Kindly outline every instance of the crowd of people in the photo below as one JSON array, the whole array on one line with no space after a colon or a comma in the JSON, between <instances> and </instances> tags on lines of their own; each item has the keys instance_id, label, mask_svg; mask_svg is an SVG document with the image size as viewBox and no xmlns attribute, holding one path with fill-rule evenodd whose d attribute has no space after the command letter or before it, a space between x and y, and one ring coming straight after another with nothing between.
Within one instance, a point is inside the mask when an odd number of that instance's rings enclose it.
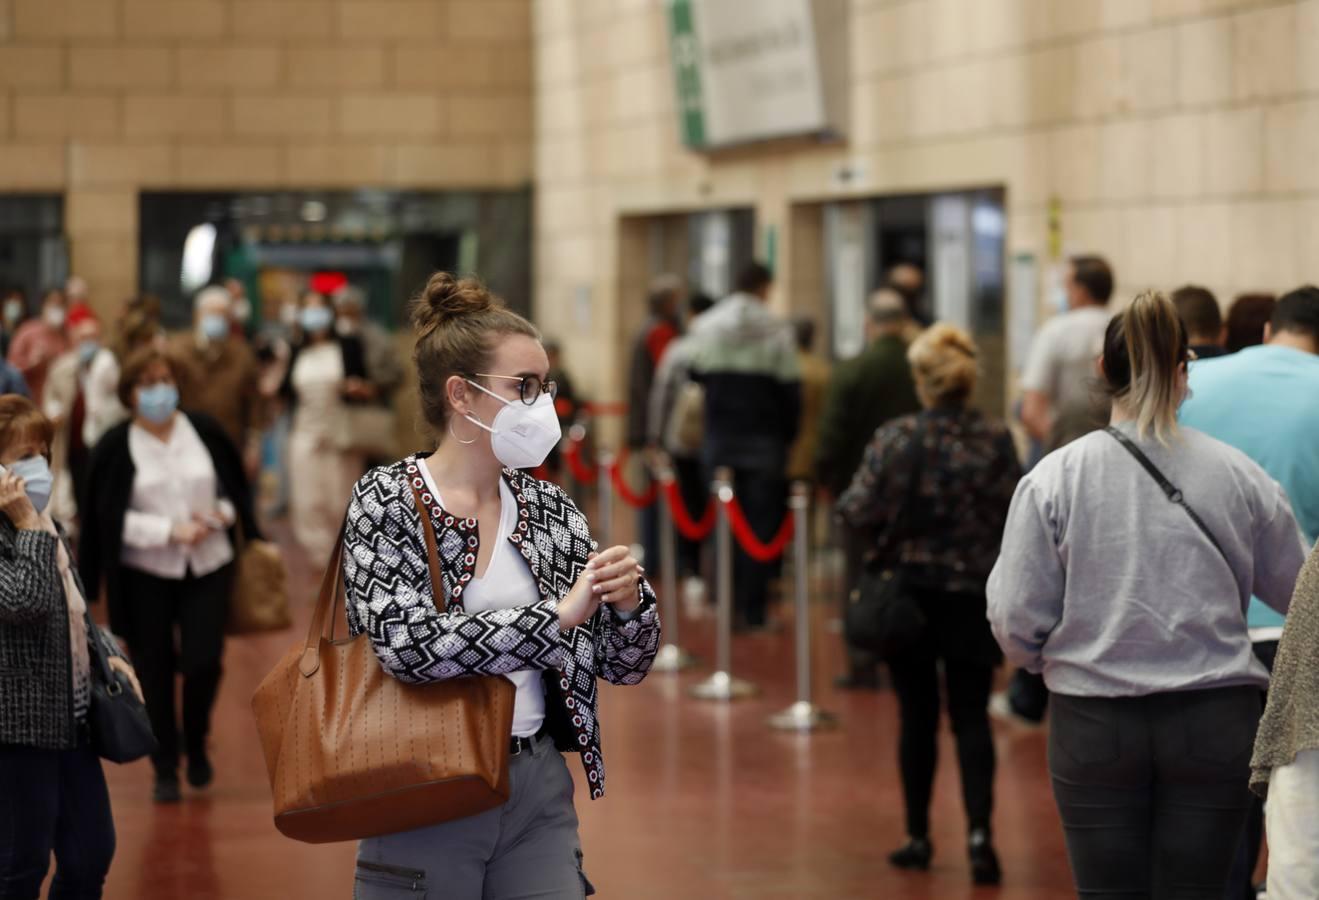
<instances>
[{"instance_id":1,"label":"crowd of people","mask_svg":"<svg viewBox=\"0 0 1319 900\"><path fill-rule=\"evenodd\" d=\"M995 755L990 713L1049 726L1049 772L1079 895L1247 897L1266 830L1273 900L1319 896L1319 830L1312 815L1319 765L1319 493L1319 288L1239 298L1226 313L1205 287L1146 293L1110 310L1116 278L1100 256L1069 260L1062 311L1037 334L1021 373L1022 402L1011 426L974 407L982 352L970 333L927 316L919 267L897 266L868 300L863 352L832 367L814 354L815 324L772 314L773 272L753 262L717 302L665 277L651 286L647 319L631 347L627 439L654 466L672 467L689 510L704 509L714 471L727 468L751 529L767 541L782 522L790 480L814 482L836 512L850 605L875 601L903 617L901 642L874 643L849 633L844 689L877 689L885 672L898 701L898 764L907 833L888 859L896 868L928 870L935 855L929 822L942 708L955 734L973 881L993 885L1003 877L993 838ZM53 851L61 891L97 897L114 849L108 794L87 726L99 650L141 696L156 739L154 801L179 802L182 784L204 791L216 775L206 744L222 673L226 616L241 541L260 538L263 515L287 508L294 537L318 564L342 551L349 631L367 635L385 674L414 685L469 675L506 676L513 685L513 793L502 809L368 839L359 846L357 896L377 896L399 870L496 896L534 887L560 897L589 889L560 750L580 752L593 798L604 792L595 679L630 685L643 679L660 641L655 597L629 548L594 549L585 519L559 487L520 472L549 461L577 404L554 345L478 283L437 273L413 304L414 367L424 421L437 450L396 459L391 401L406 374L392 336L369 319L361 290L306 291L257 323L240 281L199 291L190 330L167 335L152 297L132 299L104 329L79 278L44 296L36 316L14 292L0 302L5 363L0 380L0 644L0 708L0 806L34 811L34 826L0 836L15 851L0 869L0 896L36 897ZM737 549L732 563L736 628L746 634L773 627L777 565ZM679 540L677 564L693 609L710 562L700 542ZM645 513L638 526L646 561L657 555L658 522ZM88 616L88 601L107 598L109 631ZM1017 667L1006 692L992 693L1003 660Z\"/></svg>"},{"instance_id":2,"label":"crowd of people","mask_svg":"<svg viewBox=\"0 0 1319 900\"><path fill-rule=\"evenodd\" d=\"M838 686L875 689L884 663L899 704L899 762L908 838L889 858L899 868L928 869L933 855L928 822L941 694L956 737L973 879L995 884L1001 876L992 841L994 754L989 715L1038 726L1050 706L1050 771L1080 895L1253 897L1266 809L1246 788L1263 700L1303 561L1319 532L1319 288L1304 287L1282 296L1243 294L1223 313L1218 298L1200 285L1141 295L1119 310L1109 309L1116 277L1101 256L1069 259L1059 309L1035 337L1020 374L1019 448L1007 426L968 407L979 369L977 345L967 333L923 316L919 267L897 266L869 300L864 350L827 373L806 356L811 327L774 318L764 306L772 278L761 266L748 267L733 294L713 305L696 295L684 326L671 293L658 303L635 345L638 358L652 351L661 324L666 348L633 383L633 399L648 389L647 420L628 434L670 457L692 509L702 508L714 468L728 466L754 529L764 541L781 521L787 478L813 481L835 501L849 602L857 602L867 571L902 572L903 592L922 624L897 653L883 653L846 635L848 667ZM1272 776L1291 788L1268 803L1271 897L1319 897L1319 839L1308 819L1315 783L1316 703L1293 688L1266 712L1256 756L1256 787ZM737 621L744 631L765 625L774 569L737 550L734 580ZM1306 685L1317 636L1296 627L1288 680ZM990 695L1003 655L1018 668L1002 693ZM700 547L687 545L680 560L685 575L700 572ZM803 443L815 466L801 466Z\"/></svg>"},{"instance_id":3,"label":"crowd of people","mask_svg":"<svg viewBox=\"0 0 1319 900\"><path fill-rule=\"evenodd\" d=\"M105 328L89 302L87 284L77 277L43 295L38 313L30 318L22 292L9 291L1 307L6 362L0 373L0 664L0 761L1 845L9 850L0 869L0 897L37 897L53 851L57 860L53 896L98 897L115 846L108 794L91 736L88 713L96 677L87 642L102 641L111 666L126 673L143 704L155 738L153 799L166 805L181 800L180 763L191 789L205 790L216 775L207 750L212 711L219 689L237 553L244 541L259 540L256 479L264 473L290 485L295 536L312 558L327 559L336 531L321 521L341 517L348 494L381 443L376 421L355 421L359 410L393 417L387 406L403 375L390 335L365 320L365 295L348 285L329 298L310 291L288 306L293 314L255 328L241 282L205 288L195 296L192 328L172 335L162 326L160 302L147 295L124 302L111 328ZM86 607L104 596L110 631L95 625ZM301 477L286 477L295 460Z\"/></svg>"}]
</instances>

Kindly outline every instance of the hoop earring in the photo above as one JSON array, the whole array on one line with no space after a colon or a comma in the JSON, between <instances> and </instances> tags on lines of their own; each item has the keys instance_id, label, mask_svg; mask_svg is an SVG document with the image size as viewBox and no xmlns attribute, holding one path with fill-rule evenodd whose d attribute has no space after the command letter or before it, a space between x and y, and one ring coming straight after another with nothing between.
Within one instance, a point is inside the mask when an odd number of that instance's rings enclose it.
<instances>
[{"instance_id":1,"label":"hoop earring","mask_svg":"<svg viewBox=\"0 0 1319 900\"><path fill-rule=\"evenodd\" d=\"M457 437L456 433L454 431L454 418L451 416L448 426L449 433L457 443L464 445L470 445L475 443L479 440L479 436L465 441Z\"/></svg>"}]
</instances>

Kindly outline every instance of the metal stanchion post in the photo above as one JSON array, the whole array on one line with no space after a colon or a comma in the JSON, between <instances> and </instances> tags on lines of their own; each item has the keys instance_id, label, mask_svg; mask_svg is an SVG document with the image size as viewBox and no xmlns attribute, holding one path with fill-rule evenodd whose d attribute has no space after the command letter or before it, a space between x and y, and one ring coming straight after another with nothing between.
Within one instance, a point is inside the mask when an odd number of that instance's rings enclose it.
<instances>
[{"instance_id":1,"label":"metal stanchion post","mask_svg":"<svg viewBox=\"0 0 1319 900\"><path fill-rule=\"evenodd\" d=\"M794 517L793 549L796 628L796 661L797 701L782 711L770 717L769 724L777 730L809 731L832 727L836 724L836 717L813 704L811 680L811 632L808 576L810 530L808 521L809 507L809 488L805 483L797 482L793 486L788 504Z\"/></svg>"},{"instance_id":2,"label":"metal stanchion post","mask_svg":"<svg viewBox=\"0 0 1319 900\"><path fill-rule=\"evenodd\" d=\"M736 678L732 675L731 646L733 591L732 563L733 539L727 505L733 498L732 470L724 467L717 470L714 488L718 502L717 551L717 618L716 671L705 680L693 686L689 691L693 697L706 700L727 701L749 697L757 693L756 687L749 682Z\"/></svg>"},{"instance_id":3,"label":"metal stanchion post","mask_svg":"<svg viewBox=\"0 0 1319 900\"><path fill-rule=\"evenodd\" d=\"M651 667L654 672L678 672L694 664L694 658L682 648L680 636L680 605L677 599L678 586L675 532L672 515L667 499L667 490L674 480L672 468L666 462L657 474L660 490L656 501L659 505L660 551L660 602L664 636L666 641L657 653Z\"/></svg>"},{"instance_id":4,"label":"metal stanchion post","mask_svg":"<svg viewBox=\"0 0 1319 900\"><path fill-rule=\"evenodd\" d=\"M598 492L599 514L595 529L597 541L602 549L612 545L613 527L613 493L611 481L611 472L615 459L615 454L602 451L598 455Z\"/></svg>"}]
</instances>

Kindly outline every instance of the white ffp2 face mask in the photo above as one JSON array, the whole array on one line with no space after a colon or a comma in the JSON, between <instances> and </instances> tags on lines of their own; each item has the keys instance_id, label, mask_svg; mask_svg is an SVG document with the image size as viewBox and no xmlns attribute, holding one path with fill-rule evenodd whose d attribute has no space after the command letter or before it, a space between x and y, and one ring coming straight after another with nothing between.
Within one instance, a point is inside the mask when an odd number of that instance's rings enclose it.
<instances>
[{"instance_id":1,"label":"white ffp2 face mask","mask_svg":"<svg viewBox=\"0 0 1319 900\"><path fill-rule=\"evenodd\" d=\"M548 394L541 394L533 405L528 406L519 400L509 400L469 380L468 384L505 404L496 416L491 427L470 415L464 416L469 422L491 433L492 449L496 458L506 467L516 469L534 468L542 464L561 438L561 430L553 398Z\"/></svg>"}]
</instances>

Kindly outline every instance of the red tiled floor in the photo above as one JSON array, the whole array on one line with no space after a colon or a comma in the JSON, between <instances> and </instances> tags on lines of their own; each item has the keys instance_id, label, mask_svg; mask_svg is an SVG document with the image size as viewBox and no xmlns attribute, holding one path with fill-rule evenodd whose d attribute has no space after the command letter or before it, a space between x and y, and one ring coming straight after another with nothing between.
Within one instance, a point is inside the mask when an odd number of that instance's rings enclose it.
<instances>
[{"instance_id":1,"label":"red tiled floor","mask_svg":"<svg viewBox=\"0 0 1319 900\"><path fill-rule=\"evenodd\" d=\"M763 697L725 707L688 699L684 689L708 670L675 676L653 675L640 687L604 689L602 717L611 795L593 803L577 792L587 870L601 897L634 900L778 898L988 898L1050 900L1072 896L1058 820L1047 785L1042 734L999 729L996 831L1006 879L1002 889L972 891L965 858L958 782L950 735L944 734L933 818L936 859L930 874L895 873L883 858L902 838L902 814L896 767L896 710L891 693L845 694L823 689L823 703L841 716L841 730L812 736L785 735L766 728L765 717L791 701L791 633L737 639L734 670L763 687ZM286 840L271 824L267 782L248 703L255 686L297 634L230 641L213 742L218 781L206 795L189 794L178 808L152 806L148 765L108 767L120 844L105 893L110 900L331 898L351 896L353 845L310 846ZM816 667L822 684L837 668L837 639L820 626L815 642L824 657ZM689 641L708 659L712 624L684 622ZM297 583L310 584L307 566L293 558Z\"/></svg>"}]
</instances>

